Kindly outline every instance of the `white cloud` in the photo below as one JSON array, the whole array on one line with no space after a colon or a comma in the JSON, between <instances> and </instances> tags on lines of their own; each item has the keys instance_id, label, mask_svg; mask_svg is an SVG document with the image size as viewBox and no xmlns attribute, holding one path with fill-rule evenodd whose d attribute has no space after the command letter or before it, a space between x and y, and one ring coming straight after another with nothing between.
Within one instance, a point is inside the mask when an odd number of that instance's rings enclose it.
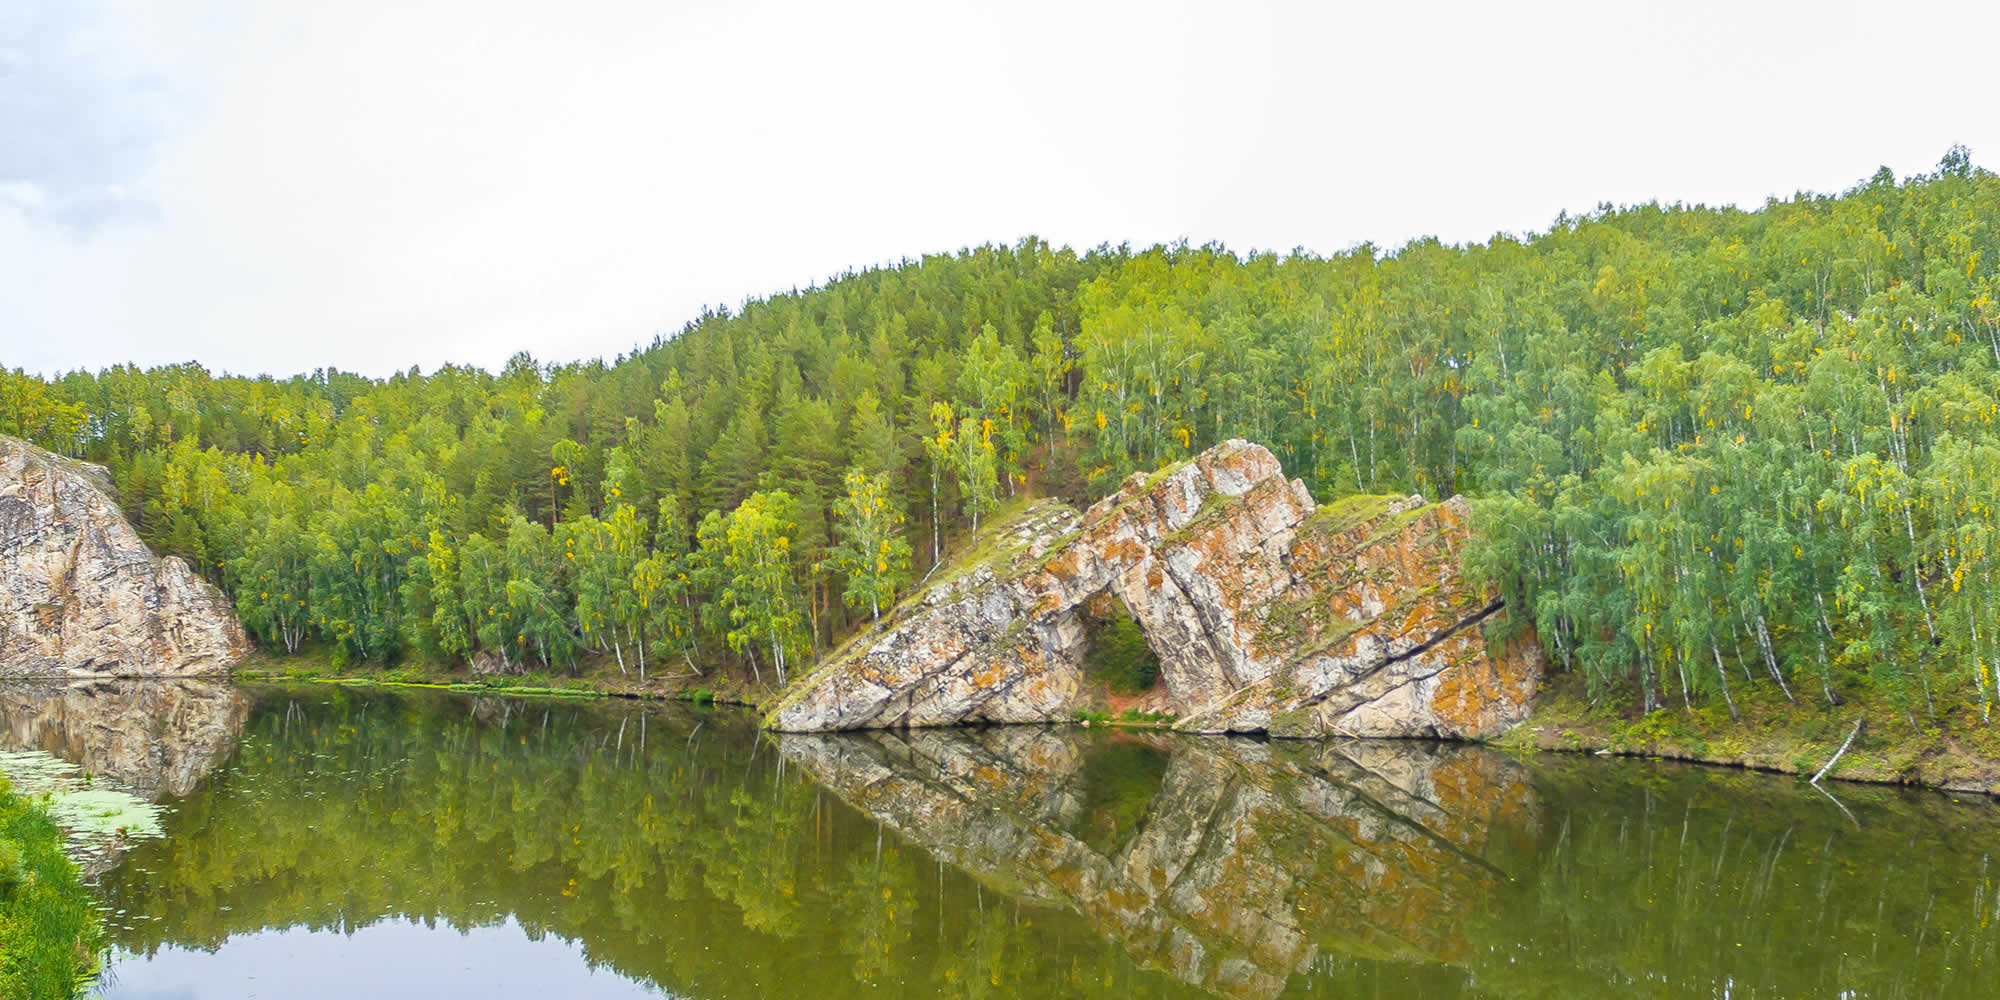
<instances>
[{"instance_id":1,"label":"white cloud","mask_svg":"<svg viewBox=\"0 0 2000 1000\"><path fill-rule=\"evenodd\" d=\"M89 4L31 2L0 8L0 194L6 205L33 223L62 231L60 235L87 236L105 226L150 219L155 208L148 198L127 186L148 168L162 127L165 99L163 83L139 64L118 25Z\"/></svg>"},{"instance_id":2,"label":"white cloud","mask_svg":"<svg viewBox=\"0 0 2000 1000\"><path fill-rule=\"evenodd\" d=\"M1560 211L1648 199L1750 203L1803 188L1839 190L1887 163L1901 175L1928 168L1955 141L2000 157L2000 124L1977 108L1993 14L1980 7L1904 6L1891 22L1839 3L1383 4L1131 2L641 3L402 2L161 4L115 0L94 77L117 85L69 87L51 108L99 120L73 147L132 153L107 173L90 156L6 181L92 195L101 210L155 206L150 223L58 231L0 207L0 362L41 369L199 359L216 368L284 373L332 364L376 374L452 360L496 366L519 348L553 359L616 354L679 326L705 306L805 284L845 269L1031 233L1071 245L1217 238L1236 248L1338 250L1365 240L1389 247L1425 233L1456 241L1544 227ZM131 120L103 113L103 94L146 80L152 92L176 94L171 117L136 99ZM33 131L0 113L0 150Z\"/></svg>"}]
</instances>

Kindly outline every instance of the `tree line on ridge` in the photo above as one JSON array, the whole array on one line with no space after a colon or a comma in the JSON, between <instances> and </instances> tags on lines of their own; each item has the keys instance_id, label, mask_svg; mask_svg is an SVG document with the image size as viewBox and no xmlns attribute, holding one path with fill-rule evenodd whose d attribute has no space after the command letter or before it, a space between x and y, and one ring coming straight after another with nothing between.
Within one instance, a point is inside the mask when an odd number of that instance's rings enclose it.
<instances>
[{"instance_id":1,"label":"tree line on ridge","mask_svg":"<svg viewBox=\"0 0 2000 1000\"><path fill-rule=\"evenodd\" d=\"M1320 497L1397 491L1474 498L1480 535L1467 567L1500 590L1558 664L1647 708L1733 699L1745 684L1831 701L1858 684L1886 694L1908 718L2000 700L2000 614L1992 563L2000 497L2000 180L1955 147L1934 172L1899 181L1886 169L1840 195L1802 194L1753 209L1647 204L1558 218L1546 232L1455 247L1432 240L1332 254L1235 254L1219 246L1100 247L1084 254L1033 239L925 257L714 311L618 360L547 365L520 354L497 373L457 366L375 380L329 368L287 379L217 375L196 364L37 376L0 370L0 430L111 467L127 513L157 548L186 557L230 593L252 635L275 650L318 646L341 662L493 658L510 667L564 670L600 654L630 672L733 670L775 684L887 609L980 522L1023 494L1086 498L1233 436L1265 443Z\"/></svg>"}]
</instances>

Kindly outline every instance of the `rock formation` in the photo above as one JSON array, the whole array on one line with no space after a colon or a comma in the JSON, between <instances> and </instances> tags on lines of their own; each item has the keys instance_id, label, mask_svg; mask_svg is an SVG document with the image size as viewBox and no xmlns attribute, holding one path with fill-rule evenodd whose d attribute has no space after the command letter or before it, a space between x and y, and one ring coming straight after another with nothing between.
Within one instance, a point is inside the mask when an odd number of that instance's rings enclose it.
<instances>
[{"instance_id":1,"label":"rock formation","mask_svg":"<svg viewBox=\"0 0 2000 1000\"><path fill-rule=\"evenodd\" d=\"M1071 719L1083 706L1087 606L1111 597L1130 610L1160 662L1159 689L1150 704L1179 716L1179 728L1205 732L1268 732L1274 735L1479 738L1496 734L1523 718L1541 675L1540 650L1532 638L1491 650L1482 625L1502 604L1471 586L1459 572L1457 553L1468 537L1467 506L1461 499L1428 505L1421 498L1356 497L1322 507L1261 446L1232 440L1153 476L1139 474L1081 516L1057 501L1043 501L981 536L977 553L897 608L883 626L858 637L793 686L766 721L771 728L793 732Z\"/></svg>"},{"instance_id":2,"label":"rock formation","mask_svg":"<svg viewBox=\"0 0 2000 1000\"><path fill-rule=\"evenodd\" d=\"M156 558L120 513L104 468L63 458L17 439L0 435L0 675L113 676L183 676L222 672L248 652L248 642L227 600L176 558Z\"/></svg>"},{"instance_id":3,"label":"rock formation","mask_svg":"<svg viewBox=\"0 0 2000 1000\"><path fill-rule=\"evenodd\" d=\"M1290 979L1327 953L1406 961L1462 963L1470 959L1466 926L1510 880L1505 866L1539 835L1540 810L1529 774L1517 764L1481 748L1405 742L1279 744L1245 740L1190 740L1166 734L1116 737L1144 741L1167 759L1164 775L1145 809L1123 809L1137 823L1110 830L1089 812L1091 745L1064 732L1014 727L976 730L781 736L779 752L849 804L988 886L1029 903L1073 909L1144 965L1224 997L1268 998L1283 994Z\"/></svg>"}]
</instances>

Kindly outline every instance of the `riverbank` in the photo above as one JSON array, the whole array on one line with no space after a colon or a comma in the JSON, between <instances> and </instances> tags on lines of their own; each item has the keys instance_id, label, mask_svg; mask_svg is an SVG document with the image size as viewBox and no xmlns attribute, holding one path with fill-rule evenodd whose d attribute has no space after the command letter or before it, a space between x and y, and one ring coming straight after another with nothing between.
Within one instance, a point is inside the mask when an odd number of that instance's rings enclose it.
<instances>
[{"instance_id":1,"label":"riverbank","mask_svg":"<svg viewBox=\"0 0 2000 1000\"><path fill-rule=\"evenodd\" d=\"M1726 705L1718 703L1688 708L1677 704L1644 716L1619 707L1638 703L1637 695L1609 692L1592 705L1577 674L1550 676L1527 721L1492 744L1505 749L1663 758L1810 777L1833 760L1851 733L1855 736L1825 777L1847 781L1923 786L1953 791L2000 795L2000 720L1985 722L1975 707L1944 708L1932 719L1920 703L1909 715L1873 691L1847 692L1839 705L1829 705L1817 691L1795 690L1796 703L1767 686L1736 695L1740 718L1732 720Z\"/></svg>"},{"instance_id":2,"label":"riverbank","mask_svg":"<svg viewBox=\"0 0 2000 1000\"><path fill-rule=\"evenodd\" d=\"M370 664L336 666L328 659L310 654L285 656L259 652L241 662L230 675L239 681L304 682L442 689L468 693L523 697L603 697L648 700L673 700L755 706L779 693L774 689L760 690L735 678L682 671L650 675L642 680L634 673L620 671L610 657L592 657L582 662L576 673L528 672L517 674L475 674L465 665L409 663L388 667Z\"/></svg>"},{"instance_id":3,"label":"riverbank","mask_svg":"<svg viewBox=\"0 0 2000 1000\"><path fill-rule=\"evenodd\" d=\"M0 996L16 1000L70 1000L96 975L104 938L99 911L77 868L63 850L63 835L49 814L32 801L13 792L4 778L0 778Z\"/></svg>"},{"instance_id":4,"label":"riverbank","mask_svg":"<svg viewBox=\"0 0 2000 1000\"><path fill-rule=\"evenodd\" d=\"M1795 691L1797 703L1768 687L1745 690L1736 697L1740 718L1731 721L1726 705L1674 706L1644 716L1621 707L1638 703L1637 693L1609 691L1593 705L1578 674L1549 676L1526 722L1489 744L1516 752L1557 752L1659 758L1809 777L1830 762L1859 719L1862 729L1825 777L1847 781L1920 786L2000 796L2000 720L1984 724L1975 708L1942 709L1934 722L1918 707L1914 720L1873 692L1849 692L1840 704L1829 706L1817 692ZM310 655L280 656L258 653L239 666L234 675L239 680L361 684L446 689L472 693L524 697L607 697L735 704L762 711L782 692L732 678L681 671L640 678L620 671L610 657L585 660L576 674L473 675L467 667L426 664L334 667L328 660ZM1171 726L1171 718L1148 713L1104 711L1078 717L1085 724L1153 729Z\"/></svg>"}]
</instances>

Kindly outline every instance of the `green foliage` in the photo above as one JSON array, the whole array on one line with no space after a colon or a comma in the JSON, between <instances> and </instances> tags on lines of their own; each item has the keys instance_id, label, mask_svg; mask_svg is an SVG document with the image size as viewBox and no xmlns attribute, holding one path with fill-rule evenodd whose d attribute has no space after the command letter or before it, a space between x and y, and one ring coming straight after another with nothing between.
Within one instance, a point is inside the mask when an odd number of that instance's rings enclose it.
<instances>
[{"instance_id":1,"label":"green foliage","mask_svg":"<svg viewBox=\"0 0 2000 1000\"><path fill-rule=\"evenodd\" d=\"M452 367L375 381L328 369L285 380L216 376L195 365L0 379L0 428L109 465L145 535L230 589L258 641L292 650L313 642L348 660L487 656L559 670L592 653L632 661L669 656L754 672L825 647L872 615L901 581L858 572L841 469L872 476L871 495L905 523L929 515L930 563L1022 485L1096 491L1234 436L1265 443L1318 494L1471 495L1480 532L1465 565L1510 601L1509 631L1533 631L1556 662L1649 708L1730 700L1746 684L1829 701L1862 681L1898 699L1911 724L1963 701L1989 713L2000 697L2000 599L1993 570L2000 510L2000 180L1955 150L1935 173L1897 183L1883 174L1839 196L1802 195L1751 211L1648 204L1559 219L1545 234L1453 247L1430 240L1332 255L1235 255L1215 246L1108 247L1083 255L1028 239L866 271L701 318L615 364L544 365L519 355L499 374ZM754 572L694 543L702 526L769 521L768 509L731 521L752 496L784 494L787 556ZM640 540L594 541L628 507ZM596 560L557 558L571 537Z\"/></svg>"},{"instance_id":2,"label":"green foliage","mask_svg":"<svg viewBox=\"0 0 2000 1000\"><path fill-rule=\"evenodd\" d=\"M62 835L45 810L16 794L0 778L0 996L25 1000L70 1000L96 974L103 935L94 901L81 882L77 868L63 853Z\"/></svg>"},{"instance_id":3,"label":"green foliage","mask_svg":"<svg viewBox=\"0 0 2000 1000\"><path fill-rule=\"evenodd\" d=\"M831 569L847 579L842 599L851 607L867 604L872 619L879 620L881 606L892 602L905 581L911 564L912 550L897 530L903 519L893 502L887 477L881 474L869 475L857 470L846 475L846 495L836 503L838 542L831 551Z\"/></svg>"},{"instance_id":4,"label":"green foliage","mask_svg":"<svg viewBox=\"0 0 2000 1000\"><path fill-rule=\"evenodd\" d=\"M806 641L803 610L796 585L793 542L797 529L792 498L782 491L754 493L726 517L711 510L698 529L699 549L694 558L703 587L715 596L713 613L730 649L749 655L754 669L758 670L758 650L764 651L780 685L787 683L787 665L798 658Z\"/></svg>"},{"instance_id":5,"label":"green foliage","mask_svg":"<svg viewBox=\"0 0 2000 1000\"><path fill-rule=\"evenodd\" d=\"M1085 661L1085 675L1092 683L1105 685L1112 693L1122 695L1140 694L1152 689L1161 665L1137 623L1127 615L1120 615L1089 630Z\"/></svg>"}]
</instances>

